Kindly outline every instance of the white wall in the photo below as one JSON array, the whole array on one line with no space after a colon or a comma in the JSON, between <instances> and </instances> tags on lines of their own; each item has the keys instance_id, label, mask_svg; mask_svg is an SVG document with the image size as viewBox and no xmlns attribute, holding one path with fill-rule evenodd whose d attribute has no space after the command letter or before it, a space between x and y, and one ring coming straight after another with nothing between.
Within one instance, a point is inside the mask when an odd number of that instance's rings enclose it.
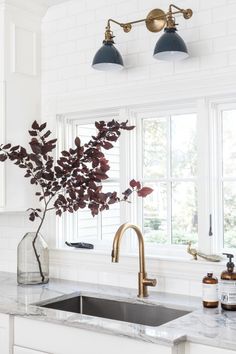
<instances>
[{"instance_id":1,"label":"white wall","mask_svg":"<svg viewBox=\"0 0 236 354\"><path fill-rule=\"evenodd\" d=\"M104 73L94 71L91 67L91 62L96 51L100 48L104 35L106 20L110 17L123 21L142 18L153 8L158 6L166 10L170 1L164 0L109 0L99 0L95 2L87 0L72 1L50 8L43 20L42 79L43 114L45 118L59 113L113 105L130 104L145 101L156 101L178 98L182 92L182 97L187 98L196 95L204 95L204 90L213 93L220 89L215 84L223 84L219 77L223 78L226 85L228 79L232 84L236 73L236 33L234 22L236 15L236 2L231 0L199 0L177 1L176 5L193 8L193 18L187 21L178 16L179 33L187 43L191 58L175 64L167 62L159 62L152 58L154 46L161 33L157 34L147 31L144 24L135 26L129 34L124 33L118 26L113 26L116 44L124 58L126 70L116 73Z\"/></svg>"},{"instance_id":2,"label":"white wall","mask_svg":"<svg viewBox=\"0 0 236 354\"><path fill-rule=\"evenodd\" d=\"M26 146L29 140L27 132L34 119L40 119L41 113L41 19L46 10L44 6L40 6L40 1L35 2L24 0L2 0L0 3L0 31L1 35L0 76L0 143L6 142L10 142L14 145L20 144ZM0 167L0 269L5 270L16 271L16 248L19 241L27 231L33 230L35 226L29 223L26 213L19 212L33 206L33 190L24 177L23 171L18 168L11 163L6 163L4 170L2 163Z\"/></svg>"},{"instance_id":3,"label":"white wall","mask_svg":"<svg viewBox=\"0 0 236 354\"><path fill-rule=\"evenodd\" d=\"M158 7L167 10L170 1L164 0L72 0L50 8L43 20L42 29L42 112L43 120L47 120L54 127L56 114L108 107L142 104L149 102L168 102L200 97L210 97L215 95L230 94L234 95L236 91L236 29L235 25L236 11L236 0L177 0L176 5L193 9L193 18L187 21L182 18L178 18L179 32L188 45L190 58L185 61L174 64L167 62L159 62L152 58L153 49L157 40L161 34L155 34L148 32L143 24L135 26L128 35L115 25L113 27L117 49L121 52L125 62L126 69L118 73L108 73L96 72L90 67L94 54L101 47L106 20L111 17L121 21L143 18L152 9ZM82 257L80 266L81 275L78 271L79 263L66 260L66 266L62 267L63 257L53 252L52 257L52 274L73 279L81 279L82 275L86 278L86 258ZM108 272L94 273L97 262L93 267L90 263L88 277L94 281L109 282L116 282L112 276L113 268ZM12 242L8 249L12 251L12 261L15 262L15 253L16 243ZM4 227L5 235L11 235L13 228ZM136 264L130 268L130 275L132 279L136 270ZM195 286L198 282L197 277L190 293L196 293ZM171 283L171 272L164 276ZM182 288L186 293L186 286L189 290L192 285L187 285ZM126 278L126 284L133 284L130 280ZM167 286L164 290L174 290ZM55 243L51 237L50 244ZM154 273L158 273L153 265ZM180 292L181 286L176 286Z\"/></svg>"},{"instance_id":4,"label":"white wall","mask_svg":"<svg viewBox=\"0 0 236 354\"><path fill-rule=\"evenodd\" d=\"M219 95L236 94L236 33L234 22L236 15L236 2L228 0L178 0L175 5L193 9L193 18L187 21L180 17L177 21L179 25L179 33L186 42L190 53L190 58L179 63L159 62L152 58L154 46L161 34L155 34L148 32L143 24L135 26L129 34L123 33L121 29L115 25L113 27L116 45L123 56L126 68L122 72L114 73L96 72L90 67L94 54L101 47L106 19L112 18L122 21L144 18L151 9L158 7L166 10L170 2L165 0L98 0L94 2L87 0L67 2L49 9L43 21L42 32L42 106L43 118L54 123L56 114L80 111L91 109L120 106L129 106L137 104L171 102L175 100L185 100L195 98L205 98ZM51 254L51 271L55 276L88 281L130 286L135 286L137 266L136 261L124 260L124 266L109 265L110 257L102 255L96 257L80 254L65 254L54 250ZM201 295L200 279L209 268L208 264L181 263L173 267L173 263L148 259L148 270L160 279L158 290ZM210 266L218 275L223 265L219 266ZM186 267L188 272L182 272ZM177 273L172 271L177 269Z\"/></svg>"}]
</instances>

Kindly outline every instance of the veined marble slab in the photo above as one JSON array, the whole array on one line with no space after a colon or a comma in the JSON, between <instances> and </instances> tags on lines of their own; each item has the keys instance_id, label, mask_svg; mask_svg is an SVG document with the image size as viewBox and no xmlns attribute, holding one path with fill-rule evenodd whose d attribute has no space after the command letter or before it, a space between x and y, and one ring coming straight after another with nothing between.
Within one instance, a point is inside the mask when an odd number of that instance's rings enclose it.
<instances>
[{"instance_id":1,"label":"veined marble slab","mask_svg":"<svg viewBox=\"0 0 236 354\"><path fill-rule=\"evenodd\" d=\"M220 309L203 309L199 298L173 294L152 292L148 298L144 299L137 298L135 290L127 289L95 284L91 284L55 279L51 279L49 283L45 285L25 286L18 286L16 282L16 276L11 273L0 272L0 312L11 315L27 317L32 319L54 323L121 336L129 337L149 342L172 346L179 342L188 340L197 343L223 348L236 350L236 312L223 311ZM114 299L136 303L143 303L160 305L194 312L157 327L153 327L84 315L40 307L38 305L60 297L67 297L74 293L89 296L94 296L109 299Z\"/></svg>"}]
</instances>

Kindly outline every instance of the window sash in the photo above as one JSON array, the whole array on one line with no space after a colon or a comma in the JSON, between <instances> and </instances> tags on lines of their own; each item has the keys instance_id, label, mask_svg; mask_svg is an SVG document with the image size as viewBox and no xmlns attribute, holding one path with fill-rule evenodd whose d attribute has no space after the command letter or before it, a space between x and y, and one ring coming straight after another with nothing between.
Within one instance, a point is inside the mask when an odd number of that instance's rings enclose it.
<instances>
[{"instance_id":1,"label":"window sash","mask_svg":"<svg viewBox=\"0 0 236 354\"><path fill-rule=\"evenodd\" d=\"M167 112L161 105L148 105L145 107L125 108L110 110L102 110L99 112L83 112L81 113L61 115L57 117L57 126L59 142L58 152L70 146L71 129L76 120L87 123L94 120L115 118L121 120L129 120L129 124L136 125L136 129L125 136L121 136L121 155L126 157L121 160L121 191L127 189L127 184L130 179L135 178L142 181L142 167L140 163L140 158L143 154L140 142L142 138L142 118L148 118L175 115L180 114L197 113L197 119L198 174L196 178L191 178L186 180L196 181L198 188L198 248L205 253L228 251L223 249L223 240L221 231L223 226L222 209L222 190L220 187L219 160L222 158L219 144L221 137L221 132L219 128L221 111L225 109L236 109L236 103L231 103L232 99L210 100L202 98L189 102L183 102L171 105ZM129 221L138 224L143 228L142 217L142 198L136 198L132 197L132 204L124 203L121 207L121 223ZM178 245L158 245L157 247L146 243L146 252L152 254L156 252L176 256L186 253L186 246ZM57 247L63 247L64 235L67 229L73 231L72 215L57 219ZM122 241L125 252L136 252L137 248L136 237L127 237ZM96 241L97 248L106 248L111 246L105 241ZM209 238L209 215L212 214L212 222L213 236ZM145 179L145 183L152 182L152 179ZM179 179L172 178L173 182ZM153 113L158 111L160 114Z\"/></svg>"}]
</instances>

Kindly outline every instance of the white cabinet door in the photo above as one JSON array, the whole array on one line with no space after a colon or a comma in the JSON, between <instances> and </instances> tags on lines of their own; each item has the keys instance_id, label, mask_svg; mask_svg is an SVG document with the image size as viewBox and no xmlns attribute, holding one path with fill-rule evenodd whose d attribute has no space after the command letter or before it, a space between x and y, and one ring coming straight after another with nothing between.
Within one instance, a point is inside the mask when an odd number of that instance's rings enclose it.
<instances>
[{"instance_id":1,"label":"white cabinet door","mask_svg":"<svg viewBox=\"0 0 236 354\"><path fill-rule=\"evenodd\" d=\"M186 354L236 354L236 350L223 349L221 348L213 347L199 344L191 343L187 343L186 346Z\"/></svg>"},{"instance_id":2,"label":"white cabinet door","mask_svg":"<svg viewBox=\"0 0 236 354\"><path fill-rule=\"evenodd\" d=\"M12 343L11 339L10 326L10 316L4 314L0 314L0 353L3 354L10 354L12 353L11 349Z\"/></svg>"},{"instance_id":3,"label":"white cabinet door","mask_svg":"<svg viewBox=\"0 0 236 354\"><path fill-rule=\"evenodd\" d=\"M13 354L49 354L49 353L38 351L37 351L30 349L17 346L14 346L14 349Z\"/></svg>"}]
</instances>

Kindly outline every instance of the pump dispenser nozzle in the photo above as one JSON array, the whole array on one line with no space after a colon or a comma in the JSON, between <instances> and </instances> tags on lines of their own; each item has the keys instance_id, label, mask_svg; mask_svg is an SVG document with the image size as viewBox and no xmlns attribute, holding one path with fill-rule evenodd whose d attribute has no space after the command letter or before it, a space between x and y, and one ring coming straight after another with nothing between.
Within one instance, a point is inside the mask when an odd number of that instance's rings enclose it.
<instances>
[{"instance_id":1,"label":"pump dispenser nozzle","mask_svg":"<svg viewBox=\"0 0 236 354\"><path fill-rule=\"evenodd\" d=\"M223 255L226 255L229 260L227 264L227 267L229 272L233 272L234 268L234 263L232 262L232 258L234 258L234 255L232 254L227 253L223 253Z\"/></svg>"}]
</instances>

